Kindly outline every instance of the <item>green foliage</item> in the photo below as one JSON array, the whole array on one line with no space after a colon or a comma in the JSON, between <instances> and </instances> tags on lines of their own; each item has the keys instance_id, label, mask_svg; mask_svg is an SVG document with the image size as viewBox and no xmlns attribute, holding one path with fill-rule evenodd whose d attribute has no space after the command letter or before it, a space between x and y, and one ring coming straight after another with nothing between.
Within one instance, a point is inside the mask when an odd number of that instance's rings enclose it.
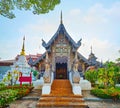
<instances>
[{"instance_id":1,"label":"green foliage","mask_svg":"<svg viewBox=\"0 0 120 108\"><path fill-rule=\"evenodd\" d=\"M111 62L106 62L105 66L110 73L114 72L112 73L114 74L112 78L113 78L114 84L115 86L115 84L120 83L120 66L115 63Z\"/></svg>"},{"instance_id":2,"label":"green foliage","mask_svg":"<svg viewBox=\"0 0 120 108\"><path fill-rule=\"evenodd\" d=\"M13 14L13 10L17 8L17 9L22 10L22 9L29 10L33 10L31 11L35 14L41 14L48 13L49 11L54 9L56 5L60 3L60 0L1 0L0 3L0 15L1 15L3 16L11 19L15 17L14 12Z\"/></svg>"},{"instance_id":3,"label":"green foliage","mask_svg":"<svg viewBox=\"0 0 120 108\"><path fill-rule=\"evenodd\" d=\"M18 86L14 85L16 86L7 86L2 89L0 89L0 107L4 107L3 108L7 105L13 101L26 95L33 89L33 86L23 85L25 86L16 85Z\"/></svg>"},{"instance_id":4,"label":"green foliage","mask_svg":"<svg viewBox=\"0 0 120 108\"><path fill-rule=\"evenodd\" d=\"M0 88L6 87L5 86L5 84L4 83L0 83Z\"/></svg>"},{"instance_id":5,"label":"green foliage","mask_svg":"<svg viewBox=\"0 0 120 108\"><path fill-rule=\"evenodd\" d=\"M12 85L12 73L10 72L8 72L7 76L3 78L2 82L9 84L7 85Z\"/></svg>"},{"instance_id":6,"label":"green foliage","mask_svg":"<svg viewBox=\"0 0 120 108\"><path fill-rule=\"evenodd\" d=\"M96 70L89 70L85 72L85 78L92 83L93 86L97 80L98 76L98 74Z\"/></svg>"},{"instance_id":7,"label":"green foliage","mask_svg":"<svg viewBox=\"0 0 120 108\"><path fill-rule=\"evenodd\" d=\"M104 92L104 89L93 89L92 91L91 89L91 94L92 94L98 97L106 99L111 98L111 96Z\"/></svg>"},{"instance_id":8,"label":"green foliage","mask_svg":"<svg viewBox=\"0 0 120 108\"><path fill-rule=\"evenodd\" d=\"M114 84L114 78L113 80L114 74L114 68L112 67L108 69L104 68L102 68L98 69L98 82L101 86L102 83L106 89L107 86L114 86L115 82Z\"/></svg>"},{"instance_id":9,"label":"green foliage","mask_svg":"<svg viewBox=\"0 0 120 108\"><path fill-rule=\"evenodd\" d=\"M96 88L92 90L91 89L91 94L92 94L98 97L106 99L114 99L112 100L117 99L117 100L120 99L120 88L116 88L112 87L111 88L103 89Z\"/></svg>"},{"instance_id":10,"label":"green foliage","mask_svg":"<svg viewBox=\"0 0 120 108\"><path fill-rule=\"evenodd\" d=\"M0 90L6 89L5 88L5 84L4 83L0 83Z\"/></svg>"},{"instance_id":11,"label":"green foliage","mask_svg":"<svg viewBox=\"0 0 120 108\"><path fill-rule=\"evenodd\" d=\"M120 72L115 72L113 79L115 84L120 84Z\"/></svg>"},{"instance_id":12,"label":"green foliage","mask_svg":"<svg viewBox=\"0 0 120 108\"><path fill-rule=\"evenodd\" d=\"M32 71L34 76L36 77L37 76L39 72L37 70L33 70L32 68L31 72Z\"/></svg>"},{"instance_id":13,"label":"green foliage","mask_svg":"<svg viewBox=\"0 0 120 108\"><path fill-rule=\"evenodd\" d=\"M120 93L120 87L115 87L117 91L118 90Z\"/></svg>"},{"instance_id":14,"label":"green foliage","mask_svg":"<svg viewBox=\"0 0 120 108\"><path fill-rule=\"evenodd\" d=\"M6 77L3 78L2 82L7 83L5 84L11 85L16 84L17 81L19 77L19 72L16 70L12 71L14 72L8 72L6 76Z\"/></svg>"},{"instance_id":15,"label":"green foliage","mask_svg":"<svg viewBox=\"0 0 120 108\"><path fill-rule=\"evenodd\" d=\"M85 78L91 82L92 84L96 84L96 82L99 87L100 88L106 88L111 86L115 87L115 84L120 83L120 67L115 64L116 63L111 62L107 62L105 63L103 68L100 68L96 70L89 70L85 72Z\"/></svg>"},{"instance_id":16,"label":"green foliage","mask_svg":"<svg viewBox=\"0 0 120 108\"><path fill-rule=\"evenodd\" d=\"M0 91L0 106L4 107L10 103L11 102L15 100L17 95L17 91L13 90L3 90L5 91Z\"/></svg>"}]
</instances>

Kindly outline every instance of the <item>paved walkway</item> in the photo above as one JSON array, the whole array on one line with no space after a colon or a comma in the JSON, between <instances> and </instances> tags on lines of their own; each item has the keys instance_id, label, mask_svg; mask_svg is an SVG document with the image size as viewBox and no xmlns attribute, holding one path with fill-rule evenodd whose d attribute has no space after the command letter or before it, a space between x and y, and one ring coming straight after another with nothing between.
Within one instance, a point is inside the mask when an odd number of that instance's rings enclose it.
<instances>
[{"instance_id":1,"label":"paved walkway","mask_svg":"<svg viewBox=\"0 0 120 108\"><path fill-rule=\"evenodd\" d=\"M39 89L37 90L33 90L33 92L27 96L22 99L14 101L14 102L10 104L10 108L36 108L36 105L41 94L41 90ZM88 104L89 108L120 108L120 101L116 103L111 100L101 100L96 98L96 97L89 95L86 97L85 98L86 101L84 101Z\"/></svg>"},{"instance_id":2,"label":"paved walkway","mask_svg":"<svg viewBox=\"0 0 120 108\"><path fill-rule=\"evenodd\" d=\"M93 101L95 102L91 101L86 101L87 105L88 103L89 108L120 108L120 103L106 102L102 101L104 102L100 102L96 101L98 102ZM10 108L36 108L37 101L35 100L23 100L25 101L21 100L18 100L14 102L10 105Z\"/></svg>"},{"instance_id":3,"label":"paved walkway","mask_svg":"<svg viewBox=\"0 0 120 108\"><path fill-rule=\"evenodd\" d=\"M88 103L89 108L120 108L120 103L107 102L103 101L104 102L96 101L97 102L93 101L86 101L87 105Z\"/></svg>"}]
</instances>

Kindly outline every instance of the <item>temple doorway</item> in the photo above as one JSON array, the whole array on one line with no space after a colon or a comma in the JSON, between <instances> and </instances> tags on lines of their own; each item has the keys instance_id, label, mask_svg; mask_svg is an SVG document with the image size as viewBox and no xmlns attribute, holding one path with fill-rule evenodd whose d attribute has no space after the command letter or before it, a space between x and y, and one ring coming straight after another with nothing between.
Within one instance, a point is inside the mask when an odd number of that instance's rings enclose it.
<instances>
[{"instance_id":1,"label":"temple doorway","mask_svg":"<svg viewBox=\"0 0 120 108\"><path fill-rule=\"evenodd\" d=\"M56 79L67 79L67 63L56 63Z\"/></svg>"}]
</instances>

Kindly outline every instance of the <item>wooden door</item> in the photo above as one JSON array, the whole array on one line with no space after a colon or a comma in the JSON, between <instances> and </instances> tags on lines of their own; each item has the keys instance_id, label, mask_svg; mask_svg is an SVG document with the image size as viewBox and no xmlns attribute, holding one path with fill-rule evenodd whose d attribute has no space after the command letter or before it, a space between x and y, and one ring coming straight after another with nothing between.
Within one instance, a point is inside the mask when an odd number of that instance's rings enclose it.
<instances>
[{"instance_id":1,"label":"wooden door","mask_svg":"<svg viewBox=\"0 0 120 108\"><path fill-rule=\"evenodd\" d=\"M56 79L67 79L67 63L61 63L63 64L57 63L56 64Z\"/></svg>"}]
</instances>

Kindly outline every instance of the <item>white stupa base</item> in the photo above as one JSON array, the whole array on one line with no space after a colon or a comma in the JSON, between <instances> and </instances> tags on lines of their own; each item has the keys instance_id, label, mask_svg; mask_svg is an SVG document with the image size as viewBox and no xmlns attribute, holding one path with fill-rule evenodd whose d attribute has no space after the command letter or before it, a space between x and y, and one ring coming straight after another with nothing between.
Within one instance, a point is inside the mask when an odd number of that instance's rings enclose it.
<instances>
[{"instance_id":1,"label":"white stupa base","mask_svg":"<svg viewBox=\"0 0 120 108\"><path fill-rule=\"evenodd\" d=\"M48 94L46 95L50 94L51 88L51 84L44 84L42 88L42 95L45 95Z\"/></svg>"},{"instance_id":2,"label":"white stupa base","mask_svg":"<svg viewBox=\"0 0 120 108\"><path fill-rule=\"evenodd\" d=\"M73 93L76 95L82 95L80 84L73 84L72 87Z\"/></svg>"}]
</instances>

